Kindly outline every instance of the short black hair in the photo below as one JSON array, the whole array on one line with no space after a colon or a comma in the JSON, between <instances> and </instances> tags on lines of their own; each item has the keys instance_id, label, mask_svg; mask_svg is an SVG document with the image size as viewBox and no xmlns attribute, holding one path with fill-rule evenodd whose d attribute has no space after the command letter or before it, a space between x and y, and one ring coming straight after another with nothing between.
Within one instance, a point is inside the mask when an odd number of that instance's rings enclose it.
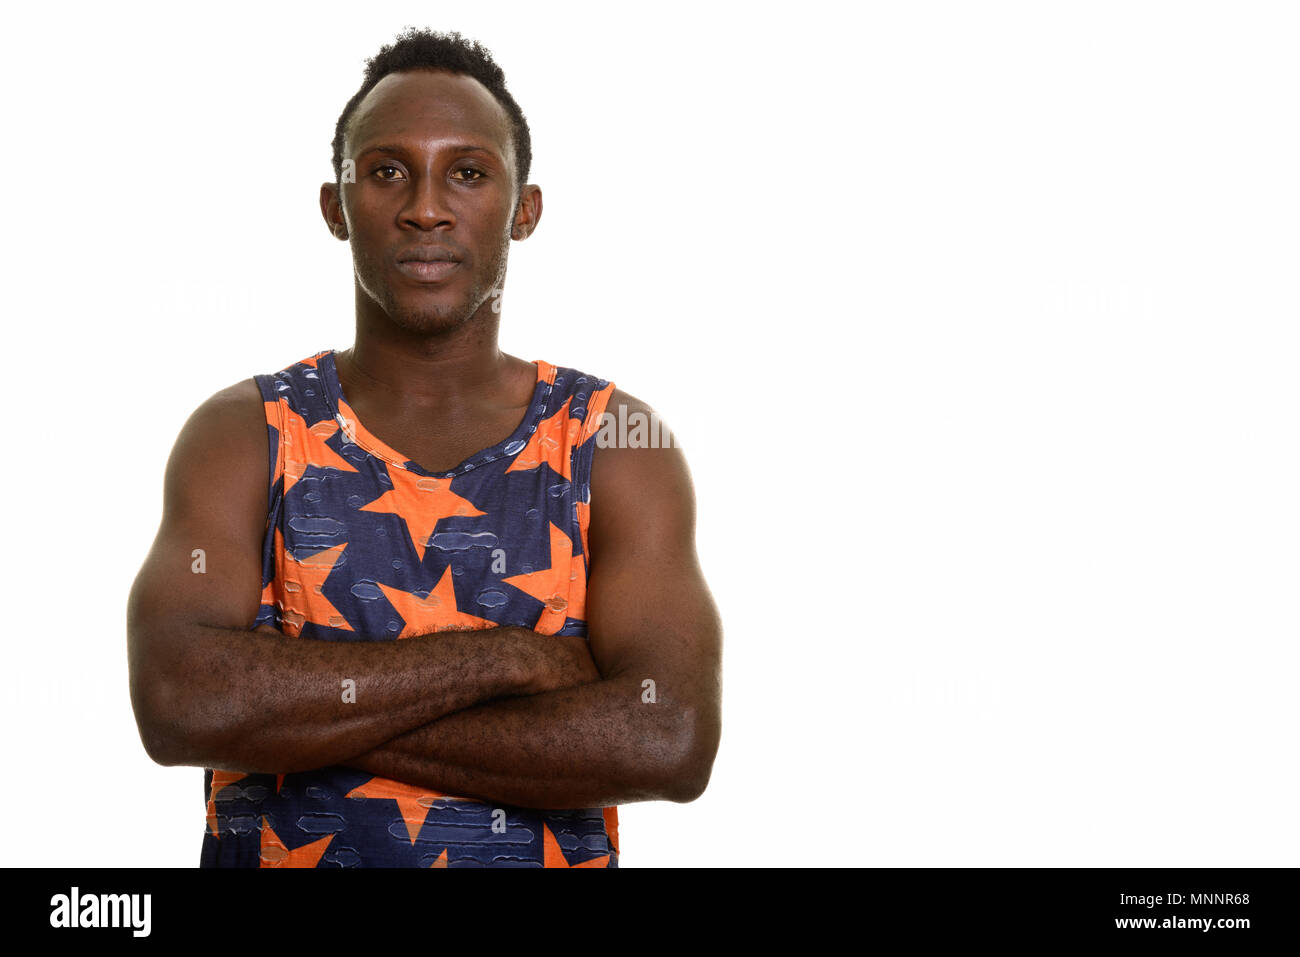
<instances>
[{"instance_id":1,"label":"short black hair","mask_svg":"<svg viewBox=\"0 0 1300 957\"><path fill-rule=\"evenodd\" d=\"M389 74L412 70L440 70L471 77L484 85L505 110L510 120L519 189L527 183L531 165L531 137L526 117L506 86L504 73L487 49L476 41L463 38L458 32L440 32L410 27L398 35L394 43L383 46L377 55L367 60L362 85L345 106L337 121L332 145L333 153L332 162L337 184L341 179L344 140L346 127L358 104L379 81Z\"/></svg>"}]
</instances>

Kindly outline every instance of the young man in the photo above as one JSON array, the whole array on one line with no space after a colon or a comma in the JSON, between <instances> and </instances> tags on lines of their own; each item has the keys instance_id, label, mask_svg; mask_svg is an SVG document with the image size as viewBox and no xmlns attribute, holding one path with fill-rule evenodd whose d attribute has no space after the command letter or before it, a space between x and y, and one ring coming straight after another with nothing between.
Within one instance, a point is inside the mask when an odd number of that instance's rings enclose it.
<instances>
[{"instance_id":1,"label":"young man","mask_svg":"<svg viewBox=\"0 0 1300 957\"><path fill-rule=\"evenodd\" d=\"M208 809L202 866L618 866L617 804L643 800L691 801L706 787L720 734L720 621L695 557L693 492L684 459L671 442L604 442L600 430L608 417L645 422L651 408L602 379L540 360L527 362L497 349L498 321L509 243L527 238L541 220L542 191L527 181L531 156L527 124L488 51L454 34L409 31L369 61L363 84L339 117L334 143L335 181L321 187L321 209L331 233L352 245L357 339L348 351L319 351L273 375L256 376L213 395L186 422L168 462L162 525L130 597L128 629L132 697L145 750L159 764L204 766Z\"/></svg>"}]
</instances>

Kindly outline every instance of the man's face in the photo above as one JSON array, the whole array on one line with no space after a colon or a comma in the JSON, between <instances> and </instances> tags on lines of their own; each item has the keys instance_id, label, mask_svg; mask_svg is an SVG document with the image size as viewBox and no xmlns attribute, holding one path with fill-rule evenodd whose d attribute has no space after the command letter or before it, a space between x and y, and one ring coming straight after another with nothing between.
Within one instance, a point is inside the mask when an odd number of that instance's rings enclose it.
<instances>
[{"instance_id":1,"label":"man's face","mask_svg":"<svg viewBox=\"0 0 1300 957\"><path fill-rule=\"evenodd\" d=\"M473 78L441 72L414 71L385 76L363 99L352 116L344 144L344 158L355 161L355 183L342 183L340 210L352 248L356 279L361 289L399 326L420 335L448 330L469 320L504 281L511 228L522 239L532 222L515 223L518 194L508 114L486 89ZM321 197L327 220L332 216L326 197L328 183Z\"/></svg>"}]
</instances>

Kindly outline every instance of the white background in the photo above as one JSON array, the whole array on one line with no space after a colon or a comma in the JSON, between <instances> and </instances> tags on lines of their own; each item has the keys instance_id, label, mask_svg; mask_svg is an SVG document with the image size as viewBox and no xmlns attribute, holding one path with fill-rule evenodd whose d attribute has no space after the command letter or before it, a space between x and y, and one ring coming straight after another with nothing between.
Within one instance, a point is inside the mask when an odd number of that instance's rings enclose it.
<instances>
[{"instance_id":1,"label":"white background","mask_svg":"<svg viewBox=\"0 0 1300 957\"><path fill-rule=\"evenodd\" d=\"M493 50L530 121L546 212L536 235L513 248L500 340L505 351L601 374L656 406L682 439L698 485L700 554L726 623L724 737L708 792L693 804L643 803L622 809L622 865L1297 865L1297 600L1297 255L1300 251L1297 16L1285 3L721 3L647 5L355 3L23 7L0 39L4 87L5 437L3 864L196 866L205 816L200 769L155 767L139 745L127 693L125 599L159 521L164 461L186 416L218 388L352 341L351 259L317 212L336 117L361 80L363 61L407 24L460 30Z\"/></svg>"}]
</instances>

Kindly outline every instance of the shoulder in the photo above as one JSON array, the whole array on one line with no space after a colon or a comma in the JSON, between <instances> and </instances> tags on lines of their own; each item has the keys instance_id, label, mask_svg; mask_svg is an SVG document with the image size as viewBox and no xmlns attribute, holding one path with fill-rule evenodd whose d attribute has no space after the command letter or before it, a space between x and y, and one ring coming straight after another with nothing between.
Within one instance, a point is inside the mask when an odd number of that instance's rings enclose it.
<instances>
[{"instance_id":1,"label":"shoulder","mask_svg":"<svg viewBox=\"0 0 1300 957\"><path fill-rule=\"evenodd\" d=\"M322 350L273 372L249 376L214 393L195 410L186 425L186 431L216 429L220 434L234 436L250 432L264 438L263 427L268 420L266 405L283 399L293 408L310 396L321 396L320 362L331 350Z\"/></svg>"},{"instance_id":2,"label":"shoulder","mask_svg":"<svg viewBox=\"0 0 1300 957\"><path fill-rule=\"evenodd\" d=\"M214 481L224 483L243 480L250 488L262 491L268 471L269 455L265 405L261 390L255 380L250 377L218 390L194 409L181 429L173 447L167 466L167 484L170 492L183 493L186 488L197 490L209 488Z\"/></svg>"},{"instance_id":3,"label":"shoulder","mask_svg":"<svg viewBox=\"0 0 1300 957\"><path fill-rule=\"evenodd\" d=\"M570 417L583 418L588 408L597 409L602 406L613 388L613 382L574 367L550 363L540 360L544 371L549 367L551 374L550 390L553 403L563 402L567 405Z\"/></svg>"},{"instance_id":4,"label":"shoulder","mask_svg":"<svg viewBox=\"0 0 1300 957\"><path fill-rule=\"evenodd\" d=\"M643 453L636 455L604 455L605 459L618 457L620 461L645 463L683 460L680 448L665 418L646 401L619 388L610 386L607 400L603 403L600 423L592 423L592 431L596 433L596 444L598 449Z\"/></svg>"},{"instance_id":5,"label":"shoulder","mask_svg":"<svg viewBox=\"0 0 1300 957\"><path fill-rule=\"evenodd\" d=\"M227 440L238 446L247 445L249 436L254 434L260 439L265 439L265 401L260 388L254 379L249 377L215 392L192 412L181 432L180 440L200 442L206 446Z\"/></svg>"},{"instance_id":6,"label":"shoulder","mask_svg":"<svg viewBox=\"0 0 1300 957\"><path fill-rule=\"evenodd\" d=\"M598 537L604 532L615 534L636 526L644 531L648 527L676 534L693 534L695 501L694 490L686 458L665 420L646 400L614 387L605 405L600 423L592 423L595 448L591 473L591 517L593 533Z\"/></svg>"},{"instance_id":7,"label":"shoulder","mask_svg":"<svg viewBox=\"0 0 1300 957\"><path fill-rule=\"evenodd\" d=\"M274 372L257 375L247 380L266 402L281 402L288 408L310 422L327 413L323 364L328 361L333 364L332 350L323 350L292 363Z\"/></svg>"}]
</instances>

